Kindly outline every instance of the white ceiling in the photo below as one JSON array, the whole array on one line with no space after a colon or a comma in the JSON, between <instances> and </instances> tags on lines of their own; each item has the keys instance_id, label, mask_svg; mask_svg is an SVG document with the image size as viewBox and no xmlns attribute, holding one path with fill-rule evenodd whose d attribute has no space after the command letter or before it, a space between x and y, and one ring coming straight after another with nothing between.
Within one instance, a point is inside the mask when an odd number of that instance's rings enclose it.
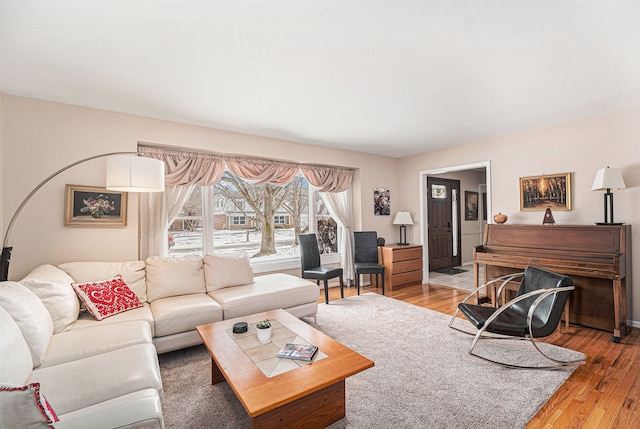
<instances>
[{"instance_id":1,"label":"white ceiling","mask_svg":"<svg viewBox=\"0 0 640 429\"><path fill-rule=\"evenodd\" d=\"M323 145L387 156L398 157L640 105L640 0L629 0L223 0L0 0L0 92L152 117L304 143Z\"/></svg>"}]
</instances>

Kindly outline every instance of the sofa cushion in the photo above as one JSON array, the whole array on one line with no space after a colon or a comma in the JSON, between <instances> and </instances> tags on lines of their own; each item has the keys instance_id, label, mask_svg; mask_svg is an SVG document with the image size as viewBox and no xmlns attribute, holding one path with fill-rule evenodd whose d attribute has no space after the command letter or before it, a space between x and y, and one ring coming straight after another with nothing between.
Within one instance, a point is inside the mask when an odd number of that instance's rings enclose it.
<instances>
[{"instance_id":1,"label":"sofa cushion","mask_svg":"<svg viewBox=\"0 0 640 429\"><path fill-rule=\"evenodd\" d=\"M224 318L228 319L280 308L286 308L317 301L319 294L319 289L316 284L292 275L280 273L275 273L256 277L252 284L216 290L208 294L222 306L224 313Z\"/></svg>"},{"instance_id":2,"label":"sofa cushion","mask_svg":"<svg viewBox=\"0 0 640 429\"><path fill-rule=\"evenodd\" d=\"M247 255L205 255L203 259L204 265L204 272L207 292L227 287L249 284L253 282L254 274Z\"/></svg>"},{"instance_id":3,"label":"sofa cushion","mask_svg":"<svg viewBox=\"0 0 640 429\"><path fill-rule=\"evenodd\" d=\"M57 333L69 330L78 317L79 311L79 303L76 295L71 285L74 280L64 271L52 265L42 265L37 267L19 282L37 295L46 307L52 319L54 326L54 333Z\"/></svg>"},{"instance_id":4,"label":"sofa cushion","mask_svg":"<svg viewBox=\"0 0 640 429\"><path fill-rule=\"evenodd\" d=\"M138 344L152 344L151 328L147 322L141 321L125 321L115 324L100 324L87 329L73 329L53 336L41 367L51 366L104 353Z\"/></svg>"},{"instance_id":5,"label":"sofa cushion","mask_svg":"<svg viewBox=\"0 0 640 429\"><path fill-rule=\"evenodd\" d=\"M142 303L123 280L121 276L119 275L97 282L73 283L72 286L89 311L97 320L101 320L119 313L137 308L142 307Z\"/></svg>"},{"instance_id":6,"label":"sofa cushion","mask_svg":"<svg viewBox=\"0 0 640 429\"><path fill-rule=\"evenodd\" d=\"M0 356L2 360L0 367L0 382L16 385L24 385L33 368L33 363L30 349L21 332L19 327L8 312L0 305Z\"/></svg>"},{"instance_id":7,"label":"sofa cushion","mask_svg":"<svg viewBox=\"0 0 640 429\"><path fill-rule=\"evenodd\" d=\"M58 422L58 417L49 403L44 397L41 392L39 383L33 383L25 386L4 385L0 385L0 414L2 427L11 428L32 428L39 427L46 428L51 427L52 423Z\"/></svg>"},{"instance_id":8,"label":"sofa cushion","mask_svg":"<svg viewBox=\"0 0 640 429\"><path fill-rule=\"evenodd\" d=\"M53 334L53 323L48 311L44 305L36 295L20 283L14 282L3 282L0 286L0 304L11 316L19 327L25 340L30 348L34 367L40 366L44 357L49 343Z\"/></svg>"},{"instance_id":9,"label":"sofa cushion","mask_svg":"<svg viewBox=\"0 0 640 429\"><path fill-rule=\"evenodd\" d=\"M155 334L157 337L179 333L194 330L196 326L208 323L219 321L223 319L223 312L221 306L211 298L205 294L191 294L187 295L164 298L156 300L151 303L151 310L153 314L155 323Z\"/></svg>"},{"instance_id":10,"label":"sofa cushion","mask_svg":"<svg viewBox=\"0 0 640 429\"><path fill-rule=\"evenodd\" d=\"M154 256L146 259L147 281L147 293L149 302L168 297L200 293L205 293L205 287L202 256L190 256L179 258L169 258Z\"/></svg>"},{"instance_id":11,"label":"sofa cushion","mask_svg":"<svg viewBox=\"0 0 640 429\"><path fill-rule=\"evenodd\" d=\"M130 288L136 295L140 301L147 301L146 283L145 276L145 265L144 261L129 261L125 262L73 262L61 264L58 267L68 273L73 279L77 283L96 282L113 276L120 275Z\"/></svg>"},{"instance_id":12,"label":"sofa cushion","mask_svg":"<svg viewBox=\"0 0 640 429\"><path fill-rule=\"evenodd\" d=\"M143 321L147 323L152 331L152 336L154 333L154 323L153 316L148 303L143 303L143 306L135 309L120 313L108 318L99 321L87 312L81 313L71 330L79 329L90 328L97 326L108 324L117 324L126 321Z\"/></svg>"},{"instance_id":13,"label":"sofa cushion","mask_svg":"<svg viewBox=\"0 0 640 429\"><path fill-rule=\"evenodd\" d=\"M155 388L162 396L162 386L156 351L152 344L139 344L98 355L53 366L35 369L29 378L28 383L40 383L44 394L55 408L57 414L61 415L134 392L149 388Z\"/></svg>"}]
</instances>

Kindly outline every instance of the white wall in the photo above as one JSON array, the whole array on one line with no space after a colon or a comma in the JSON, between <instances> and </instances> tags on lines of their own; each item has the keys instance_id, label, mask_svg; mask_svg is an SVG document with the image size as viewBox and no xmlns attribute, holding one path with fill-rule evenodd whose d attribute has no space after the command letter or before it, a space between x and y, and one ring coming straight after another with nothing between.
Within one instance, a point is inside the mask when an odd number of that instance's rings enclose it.
<instances>
[{"instance_id":1,"label":"white wall","mask_svg":"<svg viewBox=\"0 0 640 429\"><path fill-rule=\"evenodd\" d=\"M607 166L620 167L627 186L625 190L615 191L615 221L632 225L637 237L640 223L640 108L636 108L575 121L555 126L494 138L465 145L401 159L399 166L399 182L403 185L402 204L413 212L419 212L419 181L418 172L445 167L489 161L491 165L491 205L493 213L489 213L489 221L498 211L508 215L510 224L542 224L543 211L521 212L519 208L519 178L527 176L572 172L572 211L553 211L556 224L591 224L603 220L603 192L590 191L597 169ZM640 320L640 253L640 238L636 237L630 262L637 273L628 285L629 304L628 315L631 320Z\"/></svg>"},{"instance_id":2,"label":"white wall","mask_svg":"<svg viewBox=\"0 0 640 429\"><path fill-rule=\"evenodd\" d=\"M6 95L3 104L5 114L0 126L4 129L2 176L6 185L2 189L4 228L17 206L33 187L49 174L70 163L95 154L117 151L135 151L138 141L200 149L231 154L245 154L284 160L351 167L357 169L354 184L354 209L356 213L356 229L377 230L380 236L390 236L395 229L391 223L391 216L373 216L373 186L388 186L394 195L399 195L397 159L269 139L123 114ZM64 184L104 186L104 160L97 160L73 168L55 179L39 191L19 218L10 237L10 243L14 248L9 278L20 279L38 265L45 263L57 264L68 261L102 260L107 261L134 260L138 258L138 195L129 194L128 226L123 228L75 228L63 227Z\"/></svg>"}]
</instances>

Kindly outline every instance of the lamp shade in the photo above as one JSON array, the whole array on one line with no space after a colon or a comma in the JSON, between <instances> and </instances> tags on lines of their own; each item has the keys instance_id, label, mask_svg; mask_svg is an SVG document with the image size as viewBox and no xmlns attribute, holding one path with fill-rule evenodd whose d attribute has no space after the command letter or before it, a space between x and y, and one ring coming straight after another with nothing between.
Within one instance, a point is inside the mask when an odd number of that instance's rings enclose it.
<instances>
[{"instance_id":1,"label":"lamp shade","mask_svg":"<svg viewBox=\"0 0 640 429\"><path fill-rule=\"evenodd\" d=\"M396 225L412 225L413 223L412 218L410 212L402 211L398 212L397 212L393 220L393 224Z\"/></svg>"},{"instance_id":2,"label":"lamp shade","mask_svg":"<svg viewBox=\"0 0 640 429\"><path fill-rule=\"evenodd\" d=\"M156 159L138 156L112 156L107 159L106 188L110 190L124 192L160 192L164 191L164 162L160 160Z\"/></svg>"},{"instance_id":3,"label":"lamp shade","mask_svg":"<svg viewBox=\"0 0 640 429\"><path fill-rule=\"evenodd\" d=\"M626 187L622 176L619 168L613 168L607 167L598 170L594 181L591 190L593 191L597 190L618 189L625 189Z\"/></svg>"}]
</instances>

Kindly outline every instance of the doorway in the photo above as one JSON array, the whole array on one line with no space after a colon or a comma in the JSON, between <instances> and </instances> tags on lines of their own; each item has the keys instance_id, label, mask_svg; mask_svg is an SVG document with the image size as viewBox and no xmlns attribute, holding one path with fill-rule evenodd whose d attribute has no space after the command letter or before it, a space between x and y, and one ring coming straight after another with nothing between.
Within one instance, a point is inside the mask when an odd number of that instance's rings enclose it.
<instances>
[{"instance_id":1,"label":"doorway","mask_svg":"<svg viewBox=\"0 0 640 429\"><path fill-rule=\"evenodd\" d=\"M461 231L459 198L460 192L460 181L428 176L426 197L427 201L428 223L429 268L433 271L461 265L461 258L460 254L461 242L460 229Z\"/></svg>"},{"instance_id":2,"label":"doorway","mask_svg":"<svg viewBox=\"0 0 640 429\"><path fill-rule=\"evenodd\" d=\"M434 169L419 171L420 222L420 243L423 244L423 284L429 283L430 261L429 237L428 226L431 220L428 211L428 202L427 195L428 185L427 181L429 176L438 176L447 173L464 172L479 171L484 172L485 181L486 200L482 200L486 202L486 211L489 215L489 222L490 222L492 210L491 203L491 165L490 161L483 161L475 163L451 166ZM450 177L449 178L454 179L457 177ZM484 213L483 209L480 213Z\"/></svg>"}]
</instances>

